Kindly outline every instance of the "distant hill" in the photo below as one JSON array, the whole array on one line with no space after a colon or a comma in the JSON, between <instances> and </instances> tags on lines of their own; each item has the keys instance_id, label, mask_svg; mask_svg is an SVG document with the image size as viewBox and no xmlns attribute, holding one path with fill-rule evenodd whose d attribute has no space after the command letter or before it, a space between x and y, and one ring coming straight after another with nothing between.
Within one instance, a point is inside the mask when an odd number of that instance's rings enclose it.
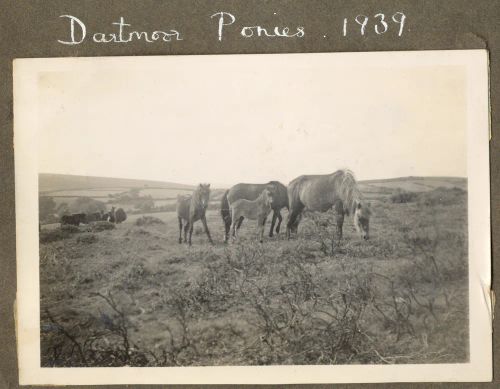
<instances>
[{"instance_id":1,"label":"distant hill","mask_svg":"<svg viewBox=\"0 0 500 389\"><path fill-rule=\"evenodd\" d=\"M101 177L59 174L39 173L39 193L75 190L102 189L114 188L126 190L132 188L154 188L177 189L193 189L194 186L182 184L167 182L147 180L130 179Z\"/></svg>"},{"instance_id":2,"label":"distant hill","mask_svg":"<svg viewBox=\"0 0 500 389\"><path fill-rule=\"evenodd\" d=\"M441 187L449 188L456 187L467 190L467 179L462 177L416 177L411 176L407 177L402 177L386 179L366 180L359 182L361 190L369 192L386 191L400 190L418 192L429 191Z\"/></svg>"},{"instance_id":3,"label":"distant hill","mask_svg":"<svg viewBox=\"0 0 500 389\"><path fill-rule=\"evenodd\" d=\"M67 193L73 191L122 191L134 188L140 188L148 192L147 190L157 190L166 189L170 190L169 194L173 194L176 190L181 191L194 189L193 185L159 181L131 179L85 176L42 173L39 176L39 193L49 195L57 195L74 197L75 193ZM360 187L363 192L374 193L387 194L396 190L413 191L418 192L432 190L438 187L458 187L465 190L467 189L467 179L459 177L413 177L411 176L386 179L363 180L359 182ZM80 195L89 195L83 193Z\"/></svg>"}]
</instances>

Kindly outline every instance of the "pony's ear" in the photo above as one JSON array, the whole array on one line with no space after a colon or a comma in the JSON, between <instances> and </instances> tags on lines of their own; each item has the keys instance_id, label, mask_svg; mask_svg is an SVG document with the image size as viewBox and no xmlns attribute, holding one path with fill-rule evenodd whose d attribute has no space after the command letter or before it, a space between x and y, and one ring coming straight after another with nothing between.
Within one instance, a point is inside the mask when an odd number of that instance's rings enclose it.
<instances>
[{"instance_id":1,"label":"pony's ear","mask_svg":"<svg viewBox=\"0 0 500 389\"><path fill-rule=\"evenodd\" d=\"M210 188L210 183L206 184L206 187L209 188Z\"/></svg>"}]
</instances>

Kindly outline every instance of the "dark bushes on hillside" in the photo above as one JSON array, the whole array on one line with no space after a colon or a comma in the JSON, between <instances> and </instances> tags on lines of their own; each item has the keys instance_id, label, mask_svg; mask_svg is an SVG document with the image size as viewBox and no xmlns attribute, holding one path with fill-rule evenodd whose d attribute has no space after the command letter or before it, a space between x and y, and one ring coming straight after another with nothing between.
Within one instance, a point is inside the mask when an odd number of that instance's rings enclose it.
<instances>
[{"instance_id":1,"label":"dark bushes on hillside","mask_svg":"<svg viewBox=\"0 0 500 389\"><path fill-rule=\"evenodd\" d=\"M394 203L407 203L416 201L419 195L415 192L399 191L401 192L396 193L391 196L391 201Z\"/></svg>"},{"instance_id":2,"label":"dark bushes on hillside","mask_svg":"<svg viewBox=\"0 0 500 389\"><path fill-rule=\"evenodd\" d=\"M460 188L456 187L450 188L439 187L431 191L422 193L419 196L419 203L429 206L434 205L449 205L456 204L466 199L467 192Z\"/></svg>"}]
</instances>

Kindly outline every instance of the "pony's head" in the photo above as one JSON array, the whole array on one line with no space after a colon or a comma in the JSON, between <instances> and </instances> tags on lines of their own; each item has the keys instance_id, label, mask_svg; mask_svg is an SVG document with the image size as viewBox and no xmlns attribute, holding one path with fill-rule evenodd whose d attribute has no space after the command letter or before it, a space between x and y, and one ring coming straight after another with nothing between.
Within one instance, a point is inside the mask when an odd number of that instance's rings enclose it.
<instances>
[{"instance_id":1,"label":"pony's head","mask_svg":"<svg viewBox=\"0 0 500 389\"><path fill-rule=\"evenodd\" d=\"M369 223L371 214L370 203L362 202L358 202L356 205L354 215L354 221L355 227L361 238L368 240L369 238Z\"/></svg>"},{"instance_id":2,"label":"pony's head","mask_svg":"<svg viewBox=\"0 0 500 389\"><path fill-rule=\"evenodd\" d=\"M266 206L271 206L273 201L274 191L268 188L267 188L263 190L262 195Z\"/></svg>"},{"instance_id":3,"label":"pony's head","mask_svg":"<svg viewBox=\"0 0 500 389\"><path fill-rule=\"evenodd\" d=\"M199 194L199 198L202 205L205 210L208 206L210 195L210 184L202 184L200 183L197 190Z\"/></svg>"}]
</instances>

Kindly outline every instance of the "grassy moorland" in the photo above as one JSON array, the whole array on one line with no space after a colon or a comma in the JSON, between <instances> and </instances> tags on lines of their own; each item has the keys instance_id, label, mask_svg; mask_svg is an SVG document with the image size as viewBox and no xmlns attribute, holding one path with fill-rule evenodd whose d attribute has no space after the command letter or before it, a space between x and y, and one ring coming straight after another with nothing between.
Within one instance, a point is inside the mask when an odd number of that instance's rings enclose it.
<instances>
[{"instance_id":1,"label":"grassy moorland","mask_svg":"<svg viewBox=\"0 0 500 389\"><path fill-rule=\"evenodd\" d=\"M216 245L209 245L200 225L196 225L192 248L178 243L178 226L174 212L129 216L126 222L117 226L104 222L86 226L42 230L40 248L41 324L41 366L149 366L311 364L378 364L463 362L468 360L467 198L464 180L446 184L441 181L421 191L408 191L419 184L373 182L361 184L361 188L372 201L371 239L363 242L356 237L350 218L344 225L344 239L339 244L334 236L334 214L309 214L302 220L297 237L287 241L283 233L258 245L254 222L244 221L238 241L226 245L222 242L223 224L216 210L209 210L208 221Z\"/></svg>"}]
</instances>

